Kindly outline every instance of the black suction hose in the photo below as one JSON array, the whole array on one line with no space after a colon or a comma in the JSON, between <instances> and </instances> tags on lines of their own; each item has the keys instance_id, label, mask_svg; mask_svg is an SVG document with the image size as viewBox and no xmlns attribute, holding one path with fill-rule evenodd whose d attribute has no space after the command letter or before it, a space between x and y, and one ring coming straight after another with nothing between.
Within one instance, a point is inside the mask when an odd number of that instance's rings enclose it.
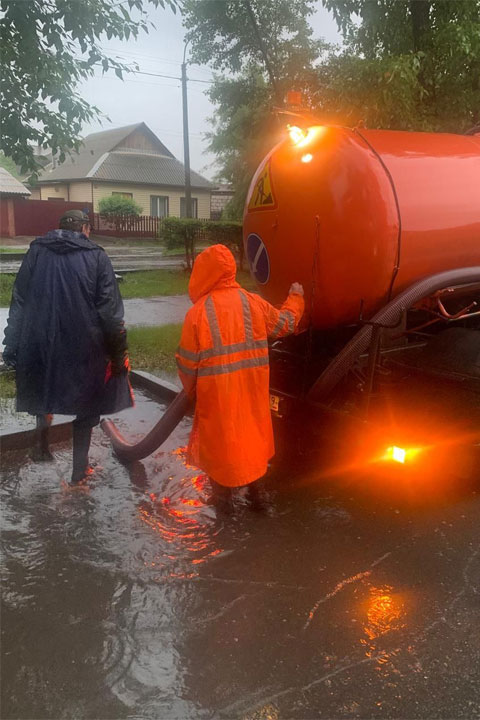
<instances>
[{"instance_id":1,"label":"black suction hose","mask_svg":"<svg viewBox=\"0 0 480 720\"><path fill-rule=\"evenodd\" d=\"M192 406L192 402L182 389L167 408L163 415L149 433L134 445L126 441L112 420L106 419L102 420L101 425L102 429L110 439L115 453L121 462L129 463L143 459L156 450L169 436Z\"/></svg>"},{"instance_id":2,"label":"black suction hose","mask_svg":"<svg viewBox=\"0 0 480 720\"><path fill-rule=\"evenodd\" d=\"M461 285L480 281L480 266L476 266L442 272L420 280L399 294L370 320L370 324L366 325L354 336L331 362L319 377L309 391L307 398L314 401L323 401L346 375L360 355L369 347L372 337L374 324L387 325L392 325L400 321L402 313L423 298L427 297L438 290L455 285Z\"/></svg>"}]
</instances>

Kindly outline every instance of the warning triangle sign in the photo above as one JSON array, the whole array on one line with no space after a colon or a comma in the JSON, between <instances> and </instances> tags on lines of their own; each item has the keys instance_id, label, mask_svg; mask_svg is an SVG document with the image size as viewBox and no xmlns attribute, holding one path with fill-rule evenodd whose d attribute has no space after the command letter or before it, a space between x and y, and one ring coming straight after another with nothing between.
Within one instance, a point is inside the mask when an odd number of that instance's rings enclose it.
<instances>
[{"instance_id":1,"label":"warning triangle sign","mask_svg":"<svg viewBox=\"0 0 480 720\"><path fill-rule=\"evenodd\" d=\"M270 163L267 163L264 168L261 174L258 178L254 186L248 205L248 210L270 209L275 206L275 202L272 185L270 174Z\"/></svg>"}]
</instances>

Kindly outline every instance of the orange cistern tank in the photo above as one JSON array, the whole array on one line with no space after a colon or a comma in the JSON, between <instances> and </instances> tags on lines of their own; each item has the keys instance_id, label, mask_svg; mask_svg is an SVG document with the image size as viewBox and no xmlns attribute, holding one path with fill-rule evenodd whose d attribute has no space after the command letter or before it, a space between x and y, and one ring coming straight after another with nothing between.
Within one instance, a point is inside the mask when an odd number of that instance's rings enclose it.
<instances>
[{"instance_id":1,"label":"orange cistern tank","mask_svg":"<svg viewBox=\"0 0 480 720\"><path fill-rule=\"evenodd\" d=\"M283 301L292 281L300 281L304 288L313 326L322 329L358 322L361 306L366 320L392 298L417 280L445 270L480 265L480 135L471 136L379 130L356 130L333 126L315 126L305 130L291 128L290 135L273 149L257 170L248 193L244 217L244 244L250 268L265 298L275 304Z\"/></svg>"}]
</instances>

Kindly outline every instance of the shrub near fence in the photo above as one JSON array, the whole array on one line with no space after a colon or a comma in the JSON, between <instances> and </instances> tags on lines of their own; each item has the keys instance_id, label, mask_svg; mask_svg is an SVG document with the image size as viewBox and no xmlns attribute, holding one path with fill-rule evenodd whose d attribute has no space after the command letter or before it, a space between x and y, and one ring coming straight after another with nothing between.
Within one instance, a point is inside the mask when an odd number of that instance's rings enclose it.
<instances>
[{"instance_id":1,"label":"shrub near fence","mask_svg":"<svg viewBox=\"0 0 480 720\"><path fill-rule=\"evenodd\" d=\"M159 232L159 237L168 249L180 248L185 249L187 264L190 268L193 261L195 246L200 243L207 244L221 243L227 246L236 254L241 269L243 269L244 255L242 233L242 223L230 221L229 222L183 218L169 217L164 220Z\"/></svg>"}]
</instances>

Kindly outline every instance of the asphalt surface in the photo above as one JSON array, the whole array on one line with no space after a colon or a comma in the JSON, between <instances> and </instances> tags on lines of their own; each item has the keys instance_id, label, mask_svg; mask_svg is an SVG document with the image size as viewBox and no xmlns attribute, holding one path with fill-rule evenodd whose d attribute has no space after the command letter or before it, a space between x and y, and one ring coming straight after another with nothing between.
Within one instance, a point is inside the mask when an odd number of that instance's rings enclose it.
<instances>
[{"instance_id":1,"label":"asphalt surface","mask_svg":"<svg viewBox=\"0 0 480 720\"><path fill-rule=\"evenodd\" d=\"M240 490L231 515L213 506L209 480L186 463L184 450L191 424L186 418L160 451L127 469L115 459L100 429L95 429L91 456L99 465L84 489L69 489L70 447L56 446L54 464L40 465L19 454L3 458L0 489L3 512L2 718L301 718L480 718L480 479L458 482L439 473L437 484L405 483L399 474L390 484L363 473L361 480L352 471L326 478L320 461L309 468L282 460L271 471L262 512L253 511ZM162 412L158 405L137 393L137 406L118 417L122 429L130 438L141 437Z\"/></svg>"}]
</instances>

